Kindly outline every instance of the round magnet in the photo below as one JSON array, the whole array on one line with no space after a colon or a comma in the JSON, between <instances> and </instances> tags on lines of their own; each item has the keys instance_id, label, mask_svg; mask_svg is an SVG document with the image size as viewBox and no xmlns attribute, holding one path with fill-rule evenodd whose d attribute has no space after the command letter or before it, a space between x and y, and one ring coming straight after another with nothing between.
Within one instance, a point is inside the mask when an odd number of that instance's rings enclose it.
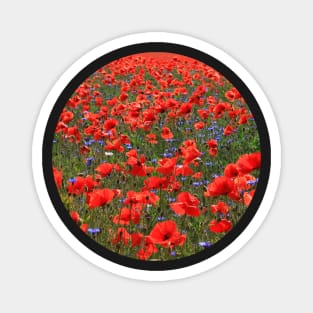
<instances>
[{"instance_id":1,"label":"round magnet","mask_svg":"<svg viewBox=\"0 0 313 313\"><path fill-rule=\"evenodd\" d=\"M182 278L203 272L226 260L246 243L259 227L268 212L277 188L280 169L280 141L276 122L268 100L256 82L242 66L226 53L208 43L187 36L168 33L142 33L119 38L106 43L87 53L72 65L59 79L47 97L40 112L35 130L33 144L33 173L40 201L51 223L64 240L77 252L92 263L113 273L132 278L148 280L168 280Z\"/></svg>"}]
</instances>

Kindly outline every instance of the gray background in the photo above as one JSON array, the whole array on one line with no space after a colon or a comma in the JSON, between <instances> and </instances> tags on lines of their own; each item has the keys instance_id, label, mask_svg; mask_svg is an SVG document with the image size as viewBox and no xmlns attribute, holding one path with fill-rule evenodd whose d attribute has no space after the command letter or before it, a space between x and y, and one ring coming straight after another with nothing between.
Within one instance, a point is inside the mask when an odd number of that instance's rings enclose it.
<instances>
[{"instance_id":1,"label":"gray background","mask_svg":"<svg viewBox=\"0 0 313 313\"><path fill-rule=\"evenodd\" d=\"M311 160L312 130L312 9L309 1L191 1L75 1L3 1L0 8L1 56L1 121L0 125L1 143L1 204L0 227L1 236L0 301L3 312L66 312L94 312L114 310L184 312L201 308L209 312L271 312L275 311L294 312L312 312L312 224L312 165ZM209 42L226 51L246 67L259 83L269 98L278 121L281 134L283 158L279 190L269 215L260 229L245 247L225 263L206 273L189 279L163 283L140 282L119 277L99 269L78 256L56 233L43 213L33 185L31 166L31 148L34 125L41 106L49 90L66 68L87 51L108 40L122 35L145 31L167 31L187 34Z\"/></svg>"}]
</instances>

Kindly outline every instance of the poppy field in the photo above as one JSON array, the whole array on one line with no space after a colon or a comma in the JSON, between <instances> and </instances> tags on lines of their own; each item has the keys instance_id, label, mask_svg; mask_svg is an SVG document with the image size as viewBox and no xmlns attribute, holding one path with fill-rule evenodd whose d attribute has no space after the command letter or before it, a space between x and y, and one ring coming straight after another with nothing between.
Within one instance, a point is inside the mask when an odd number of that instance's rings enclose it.
<instances>
[{"instance_id":1,"label":"poppy field","mask_svg":"<svg viewBox=\"0 0 313 313\"><path fill-rule=\"evenodd\" d=\"M261 163L260 141L257 126L248 105L239 92L224 76L211 67L194 59L174 53L150 52L127 56L116 60L100 68L83 82L67 102L59 117L55 130L52 154L53 172L55 183L64 206L77 227L100 245L120 255L141 260L164 261L186 257L210 248L235 227L248 208L257 187Z\"/></svg>"}]
</instances>

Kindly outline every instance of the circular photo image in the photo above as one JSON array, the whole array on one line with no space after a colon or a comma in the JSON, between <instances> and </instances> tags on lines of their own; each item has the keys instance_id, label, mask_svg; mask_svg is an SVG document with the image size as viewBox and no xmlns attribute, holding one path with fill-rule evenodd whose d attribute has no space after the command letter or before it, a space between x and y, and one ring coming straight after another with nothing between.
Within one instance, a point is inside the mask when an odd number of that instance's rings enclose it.
<instances>
[{"instance_id":1,"label":"circular photo image","mask_svg":"<svg viewBox=\"0 0 313 313\"><path fill-rule=\"evenodd\" d=\"M79 71L59 94L50 112L45 128L42 149L43 174L47 191L56 213L69 232L82 244L99 257L129 268L152 271L160 271L185 268L211 258L230 245L245 229L257 213L267 188L271 166L271 149L268 129L259 104L250 90L235 72L215 57L191 47L169 42L144 42L122 47L101 55Z\"/></svg>"}]
</instances>

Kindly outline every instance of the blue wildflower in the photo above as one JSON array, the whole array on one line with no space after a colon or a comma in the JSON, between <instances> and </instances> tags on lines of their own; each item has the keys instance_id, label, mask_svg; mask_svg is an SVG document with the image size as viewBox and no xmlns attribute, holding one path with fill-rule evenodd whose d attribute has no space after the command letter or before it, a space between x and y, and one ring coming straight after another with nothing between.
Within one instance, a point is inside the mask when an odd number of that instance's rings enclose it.
<instances>
[{"instance_id":1,"label":"blue wildflower","mask_svg":"<svg viewBox=\"0 0 313 313\"><path fill-rule=\"evenodd\" d=\"M156 219L159 221L164 221L166 218L167 217L161 216Z\"/></svg>"},{"instance_id":2,"label":"blue wildflower","mask_svg":"<svg viewBox=\"0 0 313 313\"><path fill-rule=\"evenodd\" d=\"M101 229L99 228L88 228L88 232L92 234L96 234L101 232Z\"/></svg>"},{"instance_id":3,"label":"blue wildflower","mask_svg":"<svg viewBox=\"0 0 313 313\"><path fill-rule=\"evenodd\" d=\"M211 243L207 241L208 242L199 242L199 246L206 248L210 247L212 244Z\"/></svg>"},{"instance_id":4,"label":"blue wildflower","mask_svg":"<svg viewBox=\"0 0 313 313\"><path fill-rule=\"evenodd\" d=\"M91 166L92 162L94 159L93 157L90 157L86 159L86 164L87 166Z\"/></svg>"},{"instance_id":5,"label":"blue wildflower","mask_svg":"<svg viewBox=\"0 0 313 313\"><path fill-rule=\"evenodd\" d=\"M193 182L192 185L197 187L201 185L201 182Z\"/></svg>"},{"instance_id":6,"label":"blue wildflower","mask_svg":"<svg viewBox=\"0 0 313 313\"><path fill-rule=\"evenodd\" d=\"M164 152L163 157L168 158L170 158L174 155L171 153L165 153Z\"/></svg>"}]
</instances>

